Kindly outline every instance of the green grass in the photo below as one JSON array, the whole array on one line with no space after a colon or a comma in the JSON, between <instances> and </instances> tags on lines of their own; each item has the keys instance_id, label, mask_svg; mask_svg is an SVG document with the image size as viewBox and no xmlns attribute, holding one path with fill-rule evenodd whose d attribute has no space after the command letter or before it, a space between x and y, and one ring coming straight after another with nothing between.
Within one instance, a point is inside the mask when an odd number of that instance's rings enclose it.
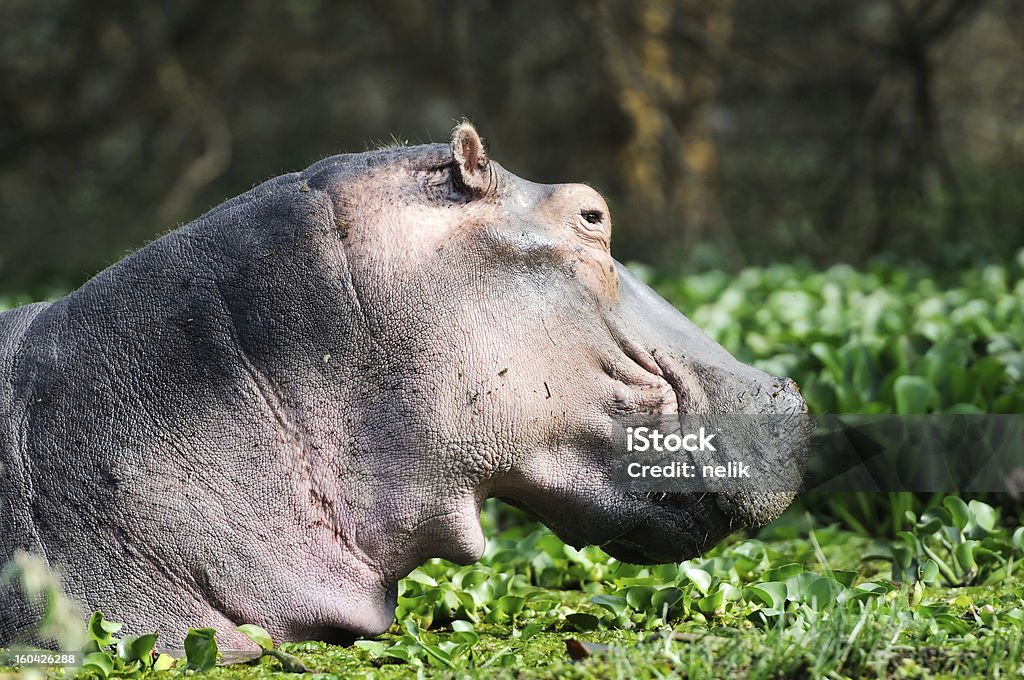
<instances>
[{"instance_id":1,"label":"green grass","mask_svg":"<svg viewBox=\"0 0 1024 680\"><path fill-rule=\"evenodd\" d=\"M387 635L346 648L312 642L283 644L281 650L298 658L308 671L322 677L471 677L475 678L620 677L655 678L684 674L688 677L800 677L925 676L990 677L1022 671L1023 591L1015 582L1016 566L988 571L977 586L952 588L923 561L913 573L906 573L900 561L884 558L866 539L835 527L816 527L812 517L792 513L757 537L737 536L701 558L680 564L644 568L621 564L591 547L579 552L556 541L538 525L525 520L495 535L482 563L467 568L432 560L401 585L401 621ZM963 536L984 537L1014 560L1022 555L1014 533L998 526L997 510L975 503L963 528ZM236 680L282 674L279 659L267 655L256 662L195 671L180 666L160 673L164 677L222 677ZM911 533L924 541L959 525L951 514L943 527L931 526L927 517L908 523ZM590 657L574 662L566 652L566 640L590 644ZM507 510L494 504L485 511L485 522L507 521ZM99 628L103 642L111 643L109 631ZM559 586L539 587L553 579Z\"/></svg>"},{"instance_id":2,"label":"green grass","mask_svg":"<svg viewBox=\"0 0 1024 680\"><path fill-rule=\"evenodd\" d=\"M242 679L281 674L282 653L293 655L320 677L623 677L995 677L1023 672L1024 588L1017 586L1024 534L1016 520L983 503L897 494L858 495L837 498L808 498L758 535L736 535L707 555L687 563L644 568L619 563L594 547L576 551L515 510L489 503L482 518L490 541L483 561L465 568L433 560L401 583L397 623L387 635L346 648L308 642L288 644L252 663L195 671L176 666L158 675ZM797 378L813 412L1024 412L1024 255L1010 267L990 266L946 275L942 286L926 271L877 266L861 273L842 266L822 272L787 266L748 269L735 276L713 273L683 278L655 277L654 286L739 357L773 373ZM152 672L127 651L120 660L111 652L111 671L95 666L91 674L138 677ZM588 658L574 662L566 651L567 640L590 644Z\"/></svg>"}]
</instances>

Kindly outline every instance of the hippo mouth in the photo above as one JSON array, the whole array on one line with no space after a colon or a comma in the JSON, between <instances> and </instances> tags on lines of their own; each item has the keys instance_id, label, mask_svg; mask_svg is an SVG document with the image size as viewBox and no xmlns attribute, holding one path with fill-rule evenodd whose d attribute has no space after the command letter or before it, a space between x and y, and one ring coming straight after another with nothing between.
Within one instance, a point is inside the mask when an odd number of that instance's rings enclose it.
<instances>
[{"instance_id":1,"label":"hippo mouth","mask_svg":"<svg viewBox=\"0 0 1024 680\"><path fill-rule=\"evenodd\" d=\"M603 550L620 561L637 564L657 564L681 561L702 554L731 533L734 528L734 520L722 510L714 494L650 493L644 499L648 505L644 519L624 534L601 545Z\"/></svg>"},{"instance_id":2,"label":"hippo mouth","mask_svg":"<svg viewBox=\"0 0 1024 680\"><path fill-rule=\"evenodd\" d=\"M731 532L735 522L719 505L717 494L711 493L651 492L637 496L644 516L626 532L601 545L602 549L616 559L633 564L653 564L673 562L689 558L703 553ZM648 351L638 344L627 340L622 342L621 348L629 359L665 388L663 392L667 397L652 415L665 416L678 414L683 415L699 401L699 395L689 394L678 369L659 356L657 351Z\"/></svg>"},{"instance_id":3,"label":"hippo mouth","mask_svg":"<svg viewBox=\"0 0 1024 680\"><path fill-rule=\"evenodd\" d=\"M792 502L795 492L752 491L723 493L649 492L634 496L641 510L641 517L629 530L602 544L603 549L617 559L630 563L651 564L681 561L702 554L738 528L763 526L777 517ZM675 361L655 351L649 352L630 342L625 342L621 348L635 364L669 387L675 396L674 403L665 403L655 416L677 415L681 427L685 416L715 415L720 409L713 409L700 380ZM773 413L776 407L781 415L807 413L795 383L786 379L776 379L776 395L784 394L783 404L770 403ZM807 432L796 426L791 446L794 453L806 449ZM801 464L794 476L802 478L803 468ZM736 407L734 413L741 414L746 411Z\"/></svg>"}]
</instances>

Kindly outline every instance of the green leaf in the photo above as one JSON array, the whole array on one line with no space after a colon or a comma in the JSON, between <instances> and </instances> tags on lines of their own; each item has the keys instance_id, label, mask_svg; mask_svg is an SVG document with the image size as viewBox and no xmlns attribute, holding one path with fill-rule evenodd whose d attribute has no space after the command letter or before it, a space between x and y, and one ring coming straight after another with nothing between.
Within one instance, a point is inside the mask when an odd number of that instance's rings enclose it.
<instances>
[{"instance_id":1,"label":"green leaf","mask_svg":"<svg viewBox=\"0 0 1024 680\"><path fill-rule=\"evenodd\" d=\"M428 586L437 588L438 584L437 580L427 574L420 569L416 569L406 577L408 580Z\"/></svg>"},{"instance_id":2,"label":"green leaf","mask_svg":"<svg viewBox=\"0 0 1024 680\"><path fill-rule=\"evenodd\" d=\"M651 606L651 601L656 588L649 586L634 586L627 589L625 598L628 604L637 611L647 611Z\"/></svg>"},{"instance_id":3,"label":"green leaf","mask_svg":"<svg viewBox=\"0 0 1024 680\"><path fill-rule=\"evenodd\" d=\"M788 594L787 585L782 582L765 582L750 586L745 590L749 594L748 599L752 598L770 608L780 610L784 610Z\"/></svg>"},{"instance_id":4,"label":"green leaf","mask_svg":"<svg viewBox=\"0 0 1024 680\"><path fill-rule=\"evenodd\" d=\"M971 513L967 504L958 496L951 495L943 498L943 505L950 513L953 522L956 527L961 530L965 529L971 520Z\"/></svg>"},{"instance_id":5,"label":"green leaf","mask_svg":"<svg viewBox=\"0 0 1024 680\"><path fill-rule=\"evenodd\" d=\"M383 642L375 640L358 640L353 643L355 647L364 650L369 654L371 658L377 658L383 655L388 646Z\"/></svg>"},{"instance_id":6,"label":"green leaf","mask_svg":"<svg viewBox=\"0 0 1024 680\"><path fill-rule=\"evenodd\" d=\"M175 666L176 659L170 655L162 652L156 659L153 664L153 671L160 671L167 670Z\"/></svg>"},{"instance_id":7,"label":"green leaf","mask_svg":"<svg viewBox=\"0 0 1024 680\"><path fill-rule=\"evenodd\" d=\"M252 624L243 624L236 629L265 651L270 651L274 649L274 645L271 637L267 631L258 625Z\"/></svg>"},{"instance_id":8,"label":"green leaf","mask_svg":"<svg viewBox=\"0 0 1024 680\"><path fill-rule=\"evenodd\" d=\"M963 573L963 581L968 582L973 581L978 571L978 565L975 559L975 551L978 545L977 541L966 541L954 547L954 554L959 565Z\"/></svg>"},{"instance_id":9,"label":"green leaf","mask_svg":"<svg viewBox=\"0 0 1024 680\"><path fill-rule=\"evenodd\" d=\"M141 636L126 636L119 640L116 647L118 657L124 662L138 661L144 667L149 668L153 663L153 652L157 639L157 634L148 634Z\"/></svg>"},{"instance_id":10,"label":"green leaf","mask_svg":"<svg viewBox=\"0 0 1024 680\"><path fill-rule=\"evenodd\" d=\"M988 504L978 500L971 500L968 504L968 508L976 524L987 534L996 531L999 518L999 513L995 508Z\"/></svg>"},{"instance_id":11,"label":"green leaf","mask_svg":"<svg viewBox=\"0 0 1024 680\"><path fill-rule=\"evenodd\" d=\"M113 671L114 667L113 658L109 652L93 652L86 655L83 660L82 669L95 672L103 678L107 678Z\"/></svg>"},{"instance_id":12,"label":"green leaf","mask_svg":"<svg viewBox=\"0 0 1024 680\"><path fill-rule=\"evenodd\" d=\"M386 649L383 653L383 655L399 659L403 661L409 662L414 659L414 652L408 645L402 644L396 644Z\"/></svg>"},{"instance_id":13,"label":"green leaf","mask_svg":"<svg viewBox=\"0 0 1024 680\"><path fill-rule=\"evenodd\" d=\"M216 639L216 631L212 628L189 629L184 642L184 646L187 662L187 668L196 671L207 671L216 665L218 650Z\"/></svg>"},{"instance_id":14,"label":"green leaf","mask_svg":"<svg viewBox=\"0 0 1024 680\"><path fill-rule=\"evenodd\" d=\"M858 571L842 570L832 570L833 577L842 585L848 588L852 586L858 575Z\"/></svg>"},{"instance_id":15,"label":"green leaf","mask_svg":"<svg viewBox=\"0 0 1024 680\"><path fill-rule=\"evenodd\" d=\"M826 610L835 604L838 593L842 590L842 586L837 582L825 577L819 577L808 584L802 596L803 601L816 611Z\"/></svg>"},{"instance_id":16,"label":"green leaf","mask_svg":"<svg viewBox=\"0 0 1024 680\"><path fill-rule=\"evenodd\" d=\"M697 601L697 608L703 613L709 615L716 615L722 611L725 591L719 590Z\"/></svg>"},{"instance_id":17,"label":"green leaf","mask_svg":"<svg viewBox=\"0 0 1024 680\"><path fill-rule=\"evenodd\" d=\"M599 626L599 618L593 615L586 613L574 613L566 615L566 620L577 630L584 632L597 630Z\"/></svg>"},{"instance_id":18,"label":"green leaf","mask_svg":"<svg viewBox=\"0 0 1024 680\"><path fill-rule=\"evenodd\" d=\"M764 572L763 577L764 581L784 581L797 575L803 572L802 565L795 563L790 563Z\"/></svg>"},{"instance_id":19,"label":"green leaf","mask_svg":"<svg viewBox=\"0 0 1024 680\"><path fill-rule=\"evenodd\" d=\"M625 597L600 594L591 597L590 602L594 604L602 607L613 614L617 615L625 611L627 604Z\"/></svg>"},{"instance_id":20,"label":"green leaf","mask_svg":"<svg viewBox=\"0 0 1024 680\"><path fill-rule=\"evenodd\" d=\"M712 578L710 574L702 569L692 568L685 571L685 575L690 581L694 583L699 590L703 595L707 595L712 585Z\"/></svg>"},{"instance_id":21,"label":"green leaf","mask_svg":"<svg viewBox=\"0 0 1024 680\"><path fill-rule=\"evenodd\" d=\"M498 599L494 606L495 610L506 614L513 615L520 613L523 609L527 598L521 596L505 595Z\"/></svg>"},{"instance_id":22,"label":"green leaf","mask_svg":"<svg viewBox=\"0 0 1024 680\"><path fill-rule=\"evenodd\" d=\"M88 638L96 642L99 648L102 648L112 644L114 640L113 634L121 630L123 624L116 622L105 620L102 611L95 611L91 616L87 624Z\"/></svg>"},{"instance_id":23,"label":"green leaf","mask_svg":"<svg viewBox=\"0 0 1024 680\"><path fill-rule=\"evenodd\" d=\"M939 627L947 631L958 635L962 635L970 632L971 626L965 621L951 614L937 614L934 618Z\"/></svg>"},{"instance_id":24,"label":"green leaf","mask_svg":"<svg viewBox=\"0 0 1024 680\"><path fill-rule=\"evenodd\" d=\"M451 622L452 631L461 632L474 632L474 626L471 622L463 620L455 620Z\"/></svg>"},{"instance_id":25,"label":"green leaf","mask_svg":"<svg viewBox=\"0 0 1024 680\"><path fill-rule=\"evenodd\" d=\"M128 635L119 640L116 645L116 654L121 660L127 662L134 660L136 658L132 655L131 646L137 640L135 636Z\"/></svg>"},{"instance_id":26,"label":"green leaf","mask_svg":"<svg viewBox=\"0 0 1024 680\"><path fill-rule=\"evenodd\" d=\"M936 584L939 576L939 568L937 564L934 560L928 559L930 560L925 561L920 568L920 573L919 580L928 584Z\"/></svg>"},{"instance_id":27,"label":"green leaf","mask_svg":"<svg viewBox=\"0 0 1024 680\"><path fill-rule=\"evenodd\" d=\"M677 587L667 586L656 591L651 598L651 602L652 608L657 615L662 615L666 607L671 608L678 604L683 598L683 591Z\"/></svg>"},{"instance_id":28,"label":"green leaf","mask_svg":"<svg viewBox=\"0 0 1024 680\"><path fill-rule=\"evenodd\" d=\"M300 659L286 652L279 650L275 650L267 652L278 660L281 665L284 672L295 673L306 673L308 669Z\"/></svg>"},{"instance_id":29,"label":"green leaf","mask_svg":"<svg viewBox=\"0 0 1024 680\"><path fill-rule=\"evenodd\" d=\"M896 379L893 388L896 412L900 414L924 414L938 407L939 401L939 395L934 386L921 376L903 375Z\"/></svg>"},{"instance_id":30,"label":"green leaf","mask_svg":"<svg viewBox=\"0 0 1024 680\"><path fill-rule=\"evenodd\" d=\"M473 631L463 631L461 632L453 632L450 639L455 642L461 645L467 645L471 646L476 644L479 640L479 635ZM522 633L517 629L513 631L513 635Z\"/></svg>"}]
</instances>

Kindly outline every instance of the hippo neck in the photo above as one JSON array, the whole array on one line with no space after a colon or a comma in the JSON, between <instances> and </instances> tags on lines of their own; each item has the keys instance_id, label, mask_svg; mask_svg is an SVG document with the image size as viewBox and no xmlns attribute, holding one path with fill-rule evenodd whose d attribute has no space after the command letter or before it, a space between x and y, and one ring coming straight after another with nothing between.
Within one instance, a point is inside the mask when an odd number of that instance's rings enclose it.
<instances>
[{"instance_id":1,"label":"hippo neck","mask_svg":"<svg viewBox=\"0 0 1024 680\"><path fill-rule=\"evenodd\" d=\"M402 390L358 306L359 300L337 249L292 246L320 228L317 224L239 234L240 227L216 212L145 247L48 309L33 326L15 381L22 402L31 404L23 452L52 482L42 493L51 532L40 538L53 562L105 574L115 569L143 575L159 564L153 590L184 588L209 606L210 621L256 622L287 639L322 636L319 626L375 635L391 625L396 581L428 557L436 555L467 562L477 557L484 547L477 517L479 491L440 472L422 473L447 453L436 447L423 451L420 436L403 435L387 425L404 414L387 410L388 393ZM119 593L71 592L87 606L104 607L117 619ZM108 527L114 536L94 536L96 526ZM75 458L69 461L68 442L76 442ZM405 471L393 465L401 456Z\"/></svg>"}]
</instances>

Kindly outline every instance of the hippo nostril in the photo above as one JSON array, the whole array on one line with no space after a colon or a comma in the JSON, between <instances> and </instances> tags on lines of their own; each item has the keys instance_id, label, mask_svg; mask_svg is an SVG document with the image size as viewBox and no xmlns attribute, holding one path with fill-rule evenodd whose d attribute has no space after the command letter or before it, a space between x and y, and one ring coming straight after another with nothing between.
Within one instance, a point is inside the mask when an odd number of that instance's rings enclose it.
<instances>
[{"instance_id":1,"label":"hippo nostril","mask_svg":"<svg viewBox=\"0 0 1024 680\"><path fill-rule=\"evenodd\" d=\"M777 379L782 382L782 386L784 390L800 395L800 390L798 385L793 379L786 377L781 377Z\"/></svg>"},{"instance_id":2,"label":"hippo nostril","mask_svg":"<svg viewBox=\"0 0 1024 680\"><path fill-rule=\"evenodd\" d=\"M790 378L786 377L775 377L772 382L772 387L771 398L776 410L785 413L807 413L807 406L801 394L798 384Z\"/></svg>"}]
</instances>

